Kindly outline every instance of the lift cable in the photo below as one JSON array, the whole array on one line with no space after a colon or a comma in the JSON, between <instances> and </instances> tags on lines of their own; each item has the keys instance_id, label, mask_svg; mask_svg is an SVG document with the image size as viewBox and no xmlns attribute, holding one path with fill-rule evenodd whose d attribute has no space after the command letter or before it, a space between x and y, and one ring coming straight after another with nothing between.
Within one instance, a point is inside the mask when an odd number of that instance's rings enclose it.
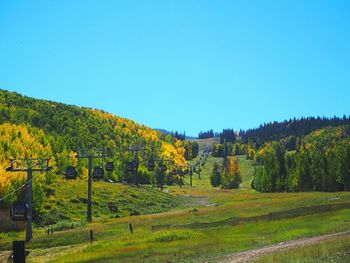
<instances>
[{"instance_id":1,"label":"lift cable","mask_svg":"<svg viewBox=\"0 0 350 263\"><path fill-rule=\"evenodd\" d=\"M48 168L44 168L43 171L42 171L38 174L34 176L33 177L33 178L25 183L15 190L0 198L0 202L7 198L8 197L14 194L25 187L26 186L32 181L38 177L38 176L42 174L47 170L48 170ZM22 169L22 170L23 171L25 168Z\"/></svg>"}]
</instances>

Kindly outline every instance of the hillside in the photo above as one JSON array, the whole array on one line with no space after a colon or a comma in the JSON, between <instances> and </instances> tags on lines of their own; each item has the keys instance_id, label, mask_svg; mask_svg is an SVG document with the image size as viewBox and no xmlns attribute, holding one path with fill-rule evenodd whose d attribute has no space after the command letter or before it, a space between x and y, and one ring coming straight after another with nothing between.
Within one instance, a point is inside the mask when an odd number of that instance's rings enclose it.
<instances>
[{"instance_id":1,"label":"hillside","mask_svg":"<svg viewBox=\"0 0 350 263\"><path fill-rule=\"evenodd\" d=\"M294 150L296 146L296 142L298 138L302 137L309 134L314 131L319 130L326 127L335 127L350 124L350 116L345 115L341 118L335 116L330 118L324 117L303 117L299 119L295 118L279 122L276 121L260 125L258 128L250 129L245 131L241 130L239 133L239 135L245 143L255 144L258 147L262 146L265 142L281 140L284 140L290 150Z\"/></svg>"},{"instance_id":2,"label":"hillside","mask_svg":"<svg viewBox=\"0 0 350 263\"><path fill-rule=\"evenodd\" d=\"M98 221L134 215L139 215L163 212L176 207L182 203L177 199L171 195L160 191L156 188L151 186L142 186L138 187L130 185L125 185L100 181L93 182L93 196L92 200L93 210L93 220ZM37 226L51 225L56 228L62 226L78 226L85 223L86 217L87 195L87 179L79 179L74 181L64 181L60 180L45 187L46 195L42 196L42 200L38 203L38 195L34 202L36 209L33 219ZM24 224L20 222L13 223L10 218L8 208L0 209L0 232L23 228Z\"/></svg>"},{"instance_id":3,"label":"hillside","mask_svg":"<svg viewBox=\"0 0 350 263\"><path fill-rule=\"evenodd\" d=\"M341 126L339 127L328 127L315 131L299 140L295 151L288 152L282 141L275 141L266 144L257 151L254 159L263 166L255 170L253 186L256 190L264 192L305 191L350 191L350 126Z\"/></svg>"},{"instance_id":4,"label":"hillside","mask_svg":"<svg viewBox=\"0 0 350 263\"><path fill-rule=\"evenodd\" d=\"M184 189L174 186L166 187L170 195L176 196L187 203L187 208L171 210L163 213L117 218L104 218L105 205L102 194L104 183L96 187L96 192L102 192L96 201L101 207L96 209L103 220L94 219L94 224L73 225L71 229L64 229L64 224L57 224L53 235L47 236L47 228L35 228L34 240L26 246L30 253L28 258L29 262L114 262L118 261L137 262L219 262L234 253L268 246L306 237L322 235L349 230L348 213L350 196L348 192L328 193L315 192L297 193L259 193L249 188L254 168L254 161L246 160L245 156L237 156L240 162L244 188L229 190L211 187L209 178L214 164L222 162L221 158L209 157L202 170L201 180L197 176L193 176L193 187L189 187L189 178L186 176ZM0 260L10 256L11 240L23 238L23 234L19 232L11 232L0 235ZM76 204L67 203L59 204L60 198L57 198L56 206L63 206L67 212L74 214L83 213L74 211ZM126 188L118 185L118 195L124 196ZM89 232L91 228L94 232L94 243L89 243ZM144 187L142 194L147 194L151 189ZM130 234L129 223L133 225L133 235ZM65 200L74 199L66 197L72 193L66 192ZM114 184L106 184L112 188ZM132 196L126 195L125 200ZM146 200L141 206L145 207ZM134 186L131 191L137 190Z\"/></svg>"},{"instance_id":5,"label":"hillside","mask_svg":"<svg viewBox=\"0 0 350 263\"><path fill-rule=\"evenodd\" d=\"M25 173L9 173L4 170L11 158L49 156L54 169L50 172L36 176L34 182L34 238L26 247L31 251L28 260L32 262L111 262L126 260L132 262L161 262L173 260L180 261L219 261L236 252L270 246L274 244L291 240L349 230L348 213L350 196L348 192L326 193L319 191L337 191L350 189L348 169L350 155L349 126L329 127L317 130L296 140L295 150L289 152L284 138L263 144L259 147L239 141L223 145L216 139L200 139L180 141L172 136L114 115L98 110L33 99L1 90L1 100L0 147L0 195L11 192L23 183ZM103 161L113 161L116 165L115 171L107 175L108 180L93 180L93 223L86 223L87 183L87 162L75 159L77 148L105 147L112 156ZM211 186L211 177L217 167L222 172L223 156L201 156L202 152L214 146L214 152L221 145L224 153L238 156L230 158L237 160L242 182L236 190ZM24 224L12 224L8 215L8 206L16 200L23 200L23 190L7 198L0 209L0 260L8 258L12 240L23 239L24 232L11 230L23 230ZM194 172L192 179L185 175L183 188L176 185L178 177L166 177L166 190L160 191L157 187L157 173L147 171L146 164L150 158L163 158L168 166L167 174L175 168L186 167L187 161L191 164L201 163L200 175ZM125 163L132 160L132 154L127 151L129 147L140 143L146 149L139 157L140 166L139 173L142 184L138 187L132 185L132 174L125 171ZM65 168L72 165L78 168L79 176L77 180L67 181L64 177ZM88 241L91 228L94 232L94 243ZM54 230L53 235L47 235L48 228ZM102 165L101 161L95 161L94 165ZM134 228L131 234L129 223ZM333 245L345 250L339 244ZM248 155L237 154L241 151Z\"/></svg>"},{"instance_id":6,"label":"hillside","mask_svg":"<svg viewBox=\"0 0 350 263\"><path fill-rule=\"evenodd\" d=\"M17 93L0 90L0 124L8 123L16 125L22 124L40 129L46 134L54 153L59 153L65 150L76 150L81 148L94 147L102 147L114 153L116 149L122 150L132 142L141 141L163 151L162 146L166 147L170 145L174 146L174 153L181 153L182 149L180 144L170 136L167 136L160 132L143 125L138 124L131 120L113 115L100 110L80 107L49 101L35 99L24 96ZM174 160L179 164L183 164L183 159L179 156L175 155Z\"/></svg>"},{"instance_id":7,"label":"hillside","mask_svg":"<svg viewBox=\"0 0 350 263\"><path fill-rule=\"evenodd\" d=\"M189 141L192 141L198 143L199 147L199 152L204 152L202 151L208 150L212 151L213 145L214 144L219 142L219 139L217 138L209 138L205 139L189 139Z\"/></svg>"},{"instance_id":8,"label":"hillside","mask_svg":"<svg viewBox=\"0 0 350 263\"><path fill-rule=\"evenodd\" d=\"M141 184L155 185L158 181L156 171L150 173L145 166L149 159L162 160L167 166L168 171L187 167L185 157L190 158L190 143L180 141L171 136L132 121L100 110L80 107L49 101L35 99L21 95L17 93L0 90L0 198L15 190L25 181L26 173L20 172L11 173L5 170L9 165L10 159L25 158L50 157L50 165L54 167L52 171L35 175L34 188L34 211L37 220L41 225L45 222L55 222L60 219L72 219L75 215L68 215L64 210L65 206L55 204L52 200L65 199L65 194L59 186L66 185L70 186L64 191L71 192L75 188L80 192L83 198L86 187L85 183L87 176L87 161L75 159L77 151L81 149L105 148L109 156L104 160L95 160L93 166L100 165L107 161L112 161L115 165L114 171L106 174L110 182L127 182L132 183L134 174L126 171L126 163L132 161L134 157L133 153L127 150L136 145L140 145L142 149L138 156L139 166L139 180ZM118 216L123 216L130 213L135 207L137 213L143 213L161 211L173 205L171 198L158 198L155 192L148 197L138 188L135 195L129 187L125 196L135 196L131 198L125 198L123 208L118 208ZM105 195L106 202L113 202L120 189L102 182L95 182L96 187L106 188ZM64 177L65 171L68 166L74 166L78 169L79 180L67 185ZM17 200L23 200L23 191L19 191L0 202L0 206L9 206ZM160 208L153 209L150 201L149 208L145 209L145 205L133 206L126 212L127 203L147 202L153 198L157 202L161 203ZM114 215L105 207L98 205L105 217L116 216L117 212L113 211ZM67 195L66 202L76 203L81 201L77 200ZM56 214L48 213L57 205L60 211ZM167 179L166 183L176 183L177 177ZM76 213L81 218L79 207L75 207Z\"/></svg>"}]
</instances>

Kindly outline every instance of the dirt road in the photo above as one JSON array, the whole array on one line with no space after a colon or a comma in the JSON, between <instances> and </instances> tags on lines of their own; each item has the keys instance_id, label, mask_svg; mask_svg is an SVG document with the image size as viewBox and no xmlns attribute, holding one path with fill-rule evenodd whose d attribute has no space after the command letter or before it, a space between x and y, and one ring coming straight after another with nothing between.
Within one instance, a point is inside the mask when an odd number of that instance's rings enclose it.
<instances>
[{"instance_id":1,"label":"dirt road","mask_svg":"<svg viewBox=\"0 0 350 263\"><path fill-rule=\"evenodd\" d=\"M346 236L350 235L350 231L345 231L347 232L343 232L332 234L313 237L294 240L284 242L271 245L257 249L251 250L233 254L232 254L218 262L225 263L235 263L250 262L255 259L259 257L279 250L293 248L297 247L310 245L324 241L330 239L337 237Z\"/></svg>"}]
</instances>

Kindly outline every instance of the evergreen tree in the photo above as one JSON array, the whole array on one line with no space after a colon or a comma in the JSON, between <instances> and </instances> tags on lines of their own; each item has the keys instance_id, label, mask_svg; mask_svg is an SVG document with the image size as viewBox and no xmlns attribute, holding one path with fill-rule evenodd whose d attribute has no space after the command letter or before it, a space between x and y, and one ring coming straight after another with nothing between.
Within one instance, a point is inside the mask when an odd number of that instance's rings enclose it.
<instances>
[{"instance_id":1,"label":"evergreen tree","mask_svg":"<svg viewBox=\"0 0 350 263\"><path fill-rule=\"evenodd\" d=\"M213 166L213 170L211 175L210 178L211 185L214 187L220 186L221 182L221 178L222 174L221 173L221 168L220 166L216 161Z\"/></svg>"}]
</instances>

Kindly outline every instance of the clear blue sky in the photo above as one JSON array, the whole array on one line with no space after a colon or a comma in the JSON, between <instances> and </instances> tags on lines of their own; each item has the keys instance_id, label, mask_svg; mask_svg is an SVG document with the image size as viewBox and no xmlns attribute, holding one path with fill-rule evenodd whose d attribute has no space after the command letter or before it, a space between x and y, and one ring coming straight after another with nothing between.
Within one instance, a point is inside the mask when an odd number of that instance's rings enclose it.
<instances>
[{"instance_id":1,"label":"clear blue sky","mask_svg":"<svg viewBox=\"0 0 350 263\"><path fill-rule=\"evenodd\" d=\"M169 1L164 0L126 1L70 1L27 1L1 0L0 5L0 88L19 92L29 96L102 109L152 127L183 131L190 135L196 135L200 129L245 128L255 127L264 122L302 116L328 116L350 114L350 1L330 0L252 1L248 0L210 1L197 0Z\"/></svg>"}]
</instances>

